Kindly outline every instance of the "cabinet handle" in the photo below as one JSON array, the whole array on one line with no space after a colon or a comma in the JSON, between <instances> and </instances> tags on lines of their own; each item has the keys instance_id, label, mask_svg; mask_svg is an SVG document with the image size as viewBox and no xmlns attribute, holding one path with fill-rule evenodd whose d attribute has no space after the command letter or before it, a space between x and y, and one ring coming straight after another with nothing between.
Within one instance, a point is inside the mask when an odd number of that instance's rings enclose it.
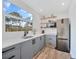
<instances>
[{"instance_id":1,"label":"cabinet handle","mask_svg":"<svg viewBox=\"0 0 79 59\"><path fill-rule=\"evenodd\" d=\"M40 39L41 41L41 36Z\"/></svg>"},{"instance_id":2,"label":"cabinet handle","mask_svg":"<svg viewBox=\"0 0 79 59\"><path fill-rule=\"evenodd\" d=\"M10 57L7 59L12 59L16 56L14 55Z\"/></svg>"},{"instance_id":3,"label":"cabinet handle","mask_svg":"<svg viewBox=\"0 0 79 59\"><path fill-rule=\"evenodd\" d=\"M67 40L69 39L62 38L58 38L58 40Z\"/></svg>"},{"instance_id":4,"label":"cabinet handle","mask_svg":"<svg viewBox=\"0 0 79 59\"><path fill-rule=\"evenodd\" d=\"M50 38L49 38L50 40L52 39Z\"/></svg>"},{"instance_id":5,"label":"cabinet handle","mask_svg":"<svg viewBox=\"0 0 79 59\"><path fill-rule=\"evenodd\" d=\"M7 52L14 49L15 49L15 47L13 47L7 50L1 52L3 53Z\"/></svg>"},{"instance_id":6,"label":"cabinet handle","mask_svg":"<svg viewBox=\"0 0 79 59\"><path fill-rule=\"evenodd\" d=\"M32 42L32 44L35 44L35 39L33 39Z\"/></svg>"}]
</instances>

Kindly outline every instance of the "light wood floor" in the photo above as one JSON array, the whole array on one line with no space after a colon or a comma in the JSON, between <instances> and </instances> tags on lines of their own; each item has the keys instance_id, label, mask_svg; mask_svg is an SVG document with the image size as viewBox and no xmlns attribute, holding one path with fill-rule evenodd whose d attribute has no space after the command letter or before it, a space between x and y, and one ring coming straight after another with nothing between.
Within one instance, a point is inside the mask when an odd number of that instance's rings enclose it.
<instances>
[{"instance_id":1,"label":"light wood floor","mask_svg":"<svg viewBox=\"0 0 79 59\"><path fill-rule=\"evenodd\" d=\"M44 47L41 51L37 53L38 54L34 56L33 59L70 59L70 54L68 53L59 51L55 49L50 46L45 46L47 47Z\"/></svg>"}]
</instances>

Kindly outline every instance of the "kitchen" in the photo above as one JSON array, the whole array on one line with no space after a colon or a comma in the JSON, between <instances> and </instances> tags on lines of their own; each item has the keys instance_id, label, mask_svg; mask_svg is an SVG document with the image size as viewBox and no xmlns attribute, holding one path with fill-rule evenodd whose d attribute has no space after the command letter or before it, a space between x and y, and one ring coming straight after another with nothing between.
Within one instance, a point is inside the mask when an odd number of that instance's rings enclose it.
<instances>
[{"instance_id":1,"label":"kitchen","mask_svg":"<svg viewBox=\"0 0 79 59\"><path fill-rule=\"evenodd\" d=\"M60 2L57 0L56 1L54 0L51 1L47 0L46 1L36 0L35 1L27 0L27 2L24 1L26 0L20 0L22 1L16 0L9 0L7 4L7 2L4 2L7 0L3 0L4 6L3 4L4 9L3 14L3 31L2 48L2 56L3 58L1 59L48 59L52 54L56 56L59 56L57 57L52 56L50 59L66 59L75 58L75 53L73 53L72 49L73 47L71 43L72 43L73 39L72 35L76 35L72 32L75 31L71 29L74 27L72 27L75 21L71 18L73 18L72 16L72 12L74 11L74 9L72 10L73 7L75 8L75 6L73 6L75 3L74 0L70 0L64 1L66 0L61 0ZM48 54L47 57L43 57L45 56L45 51ZM49 50L54 51L51 54L47 52L51 51ZM72 2L71 6L70 3L70 2ZM18 9L17 13L16 10L16 9ZM74 19L75 19L75 15L74 14ZM44 6L48 6L48 8L46 7ZM8 9L13 8L10 10ZM41 50L45 49L44 50L44 51ZM68 7L70 6L71 8ZM25 14L27 13L28 15ZM53 53L58 53L56 54ZM12 8L11 6L12 4ZM13 7L14 6L16 7ZM8 12L9 11L11 12ZM75 28L75 25L74 26ZM59 57L60 56L62 57Z\"/></svg>"}]
</instances>

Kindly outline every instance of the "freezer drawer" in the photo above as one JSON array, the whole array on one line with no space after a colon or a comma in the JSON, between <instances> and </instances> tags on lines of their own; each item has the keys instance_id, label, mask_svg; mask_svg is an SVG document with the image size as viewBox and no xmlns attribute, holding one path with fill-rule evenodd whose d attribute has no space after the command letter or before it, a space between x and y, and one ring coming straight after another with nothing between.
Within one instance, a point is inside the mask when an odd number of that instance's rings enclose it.
<instances>
[{"instance_id":1,"label":"freezer drawer","mask_svg":"<svg viewBox=\"0 0 79 59\"><path fill-rule=\"evenodd\" d=\"M57 41L56 49L57 49L64 52L69 52L69 43L68 39L64 39L58 38Z\"/></svg>"}]
</instances>

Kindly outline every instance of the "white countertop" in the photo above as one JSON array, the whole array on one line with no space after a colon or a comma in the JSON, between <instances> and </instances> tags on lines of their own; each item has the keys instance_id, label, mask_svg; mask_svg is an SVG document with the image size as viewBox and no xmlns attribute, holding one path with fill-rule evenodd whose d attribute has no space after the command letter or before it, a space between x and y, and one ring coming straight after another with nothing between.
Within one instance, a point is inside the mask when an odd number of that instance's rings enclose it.
<instances>
[{"instance_id":1,"label":"white countertop","mask_svg":"<svg viewBox=\"0 0 79 59\"><path fill-rule=\"evenodd\" d=\"M46 34L37 34L32 37L27 39L21 38L10 39L2 40L2 49L16 44L21 43L25 41L30 40L34 38L39 37L44 35Z\"/></svg>"},{"instance_id":2,"label":"white countertop","mask_svg":"<svg viewBox=\"0 0 79 59\"><path fill-rule=\"evenodd\" d=\"M15 38L11 39L8 39L2 40L2 49L13 45L21 43L25 41L35 39L33 38L39 37L45 35L52 35L50 34L55 35L57 34L55 33L46 33L44 34L37 34L33 35L33 37L25 39L21 37L17 38L13 39ZM29 34L29 36L30 36L30 35Z\"/></svg>"}]
</instances>

